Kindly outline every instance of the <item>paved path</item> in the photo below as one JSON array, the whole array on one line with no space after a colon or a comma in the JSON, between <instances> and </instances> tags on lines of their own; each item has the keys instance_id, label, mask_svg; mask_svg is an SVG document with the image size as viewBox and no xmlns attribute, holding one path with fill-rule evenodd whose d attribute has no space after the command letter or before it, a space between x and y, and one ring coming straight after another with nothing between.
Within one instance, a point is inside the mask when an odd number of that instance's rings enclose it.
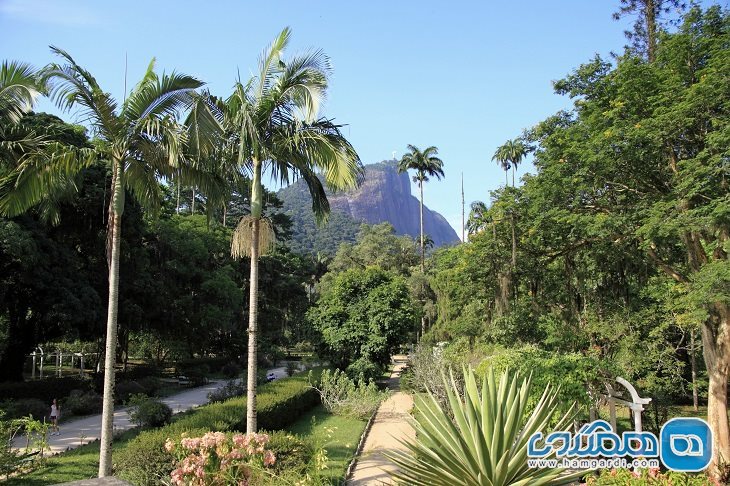
<instances>
[{"instance_id":1,"label":"paved path","mask_svg":"<svg viewBox=\"0 0 730 486\"><path fill-rule=\"evenodd\" d=\"M386 451L401 450L405 449L396 439L415 439L415 432L410 423L410 411L413 406L412 395L399 391L400 374L405 365L406 356L395 356L396 365L390 379L388 386L395 391L380 407L376 413L372 426L366 438L362 453L358 460L348 485L352 486L393 484L387 471L392 471L396 468L382 453Z\"/></svg>"},{"instance_id":2,"label":"paved path","mask_svg":"<svg viewBox=\"0 0 730 486\"><path fill-rule=\"evenodd\" d=\"M99 439L101 435L101 414L58 424L62 435L48 437L49 450L51 454L57 454L80 446ZM193 388L160 400L171 408L174 414L182 412L208 403L207 394L224 386L230 380L214 380L204 386ZM136 426L130 419L128 407L115 409L114 416L114 428L115 432L125 431ZM273 372L277 379L287 376L285 367L268 369L267 373ZM13 442L13 447L19 449L25 448L27 440L25 436L19 436Z\"/></svg>"}]
</instances>

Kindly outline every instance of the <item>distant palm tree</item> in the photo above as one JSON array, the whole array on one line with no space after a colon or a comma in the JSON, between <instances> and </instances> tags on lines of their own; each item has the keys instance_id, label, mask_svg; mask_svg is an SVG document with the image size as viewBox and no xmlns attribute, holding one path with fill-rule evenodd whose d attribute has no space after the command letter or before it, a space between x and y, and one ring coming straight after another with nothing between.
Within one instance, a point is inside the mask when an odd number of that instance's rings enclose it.
<instances>
[{"instance_id":1,"label":"distant palm tree","mask_svg":"<svg viewBox=\"0 0 730 486\"><path fill-rule=\"evenodd\" d=\"M80 105L98 141L90 156L83 159L72 153L63 153L54 158L35 156L24 157L16 171L7 178L13 184L3 184L3 191L0 195L0 210L7 215L17 214L40 202L56 180L77 172L100 158L108 161L112 169L111 190L107 228L107 254L109 269L109 292L104 373L104 386L100 452L99 477L109 476L112 472L111 451L114 404L113 397L117 335L117 317L121 232L121 220L124 209L125 192L129 190L145 207L154 210L159 207L162 196L159 179L179 177L188 182L194 182L194 176L180 171L180 158L187 135L183 127L176 120L178 114L193 104L193 92L204 83L195 78L174 72L160 77L154 72L154 59L149 65L145 75L132 91L121 106L107 93L102 90L94 77L63 50L51 47L64 61L65 65L51 64L45 72L53 87L53 96L61 108L70 109Z\"/></svg>"},{"instance_id":2,"label":"distant palm tree","mask_svg":"<svg viewBox=\"0 0 730 486\"><path fill-rule=\"evenodd\" d=\"M466 224L467 228L468 234L472 235L482 231L487 227L491 219L488 213L488 208L484 202L476 201L471 203L470 213Z\"/></svg>"},{"instance_id":3,"label":"distant palm tree","mask_svg":"<svg viewBox=\"0 0 730 486\"><path fill-rule=\"evenodd\" d=\"M257 432L256 402L257 360L258 276L259 256L274 244L274 235L271 223L263 217L264 193L262 183L262 173L265 169L283 185L300 176L308 186L313 203L313 210L319 222L325 221L330 209L323 184L317 174L318 170L329 187L339 189L355 188L363 175L363 167L355 150L330 119L319 117L320 104L326 93L330 68L328 59L319 49L284 61L283 56L291 35L290 29L286 27L260 57L258 74L245 84L237 82L225 108L229 125L235 129L238 145L237 165L248 169L252 175L250 205L250 215L243 217L234 232L231 249L233 257L250 256L248 372L246 433Z\"/></svg>"},{"instance_id":4,"label":"distant palm tree","mask_svg":"<svg viewBox=\"0 0 730 486\"><path fill-rule=\"evenodd\" d=\"M505 185L507 185L507 172L511 167L513 172L512 171L513 188L515 185L515 172L516 168L522 161L528 151L528 147L518 138L518 139L509 140L499 147L498 147L493 156L492 159L497 161L505 172Z\"/></svg>"},{"instance_id":5,"label":"distant palm tree","mask_svg":"<svg viewBox=\"0 0 730 486\"><path fill-rule=\"evenodd\" d=\"M403 156L398 165L398 171L402 173L412 169L416 172L412 179L418 183L420 194L420 239L421 261L421 271L425 273L425 246L423 216L424 199L423 196L423 184L429 180L429 177L434 177L440 180L444 176L443 167L443 161L437 157L438 149L434 146L430 146L421 152L416 146L408 144L407 148L410 151Z\"/></svg>"}]
</instances>

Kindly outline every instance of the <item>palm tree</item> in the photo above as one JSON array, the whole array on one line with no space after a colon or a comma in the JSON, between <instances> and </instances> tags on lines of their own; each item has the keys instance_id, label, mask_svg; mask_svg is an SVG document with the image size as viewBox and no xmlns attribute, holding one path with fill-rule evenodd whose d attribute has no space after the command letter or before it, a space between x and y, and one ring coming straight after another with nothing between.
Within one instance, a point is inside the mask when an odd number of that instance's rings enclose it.
<instances>
[{"instance_id":1,"label":"palm tree","mask_svg":"<svg viewBox=\"0 0 730 486\"><path fill-rule=\"evenodd\" d=\"M40 157L26 157L12 176L15 182L3 196L2 210L7 214L16 214L40 202L53 178L78 172L97 157L109 161L112 169L111 190L107 231L107 256L109 268L109 293L106 335L104 387L99 473L99 477L109 476L112 470L111 453L115 359L117 340L117 320L121 227L126 190L130 191L143 205L152 210L159 207L161 197L160 178L187 177L178 170L180 157L186 137L185 129L175 121L181 110L188 108L193 102L192 93L204 83L195 78L174 72L160 77L154 71L154 60L150 63L144 76L120 107L110 95L102 90L94 77L63 50L52 47L52 51L64 59L65 65L52 64L46 68L46 75L52 86L52 96L60 107L67 110L79 106L99 141L93 150L96 156L82 160L78 157L67 155L53 161Z\"/></svg>"},{"instance_id":2,"label":"palm tree","mask_svg":"<svg viewBox=\"0 0 730 486\"><path fill-rule=\"evenodd\" d=\"M10 61L4 61L0 66L0 170L0 174L16 166L23 154L37 150L42 143L42 139L22 128L20 122L23 117L31 111L38 97L44 92L46 88L37 71L28 64Z\"/></svg>"},{"instance_id":3,"label":"palm tree","mask_svg":"<svg viewBox=\"0 0 730 486\"><path fill-rule=\"evenodd\" d=\"M511 167L513 172L512 171L513 188L515 185L515 174L516 168L522 161L528 151L528 147L518 138L518 139L509 140L496 149L492 159L497 161L505 171L505 185L507 185L507 172Z\"/></svg>"},{"instance_id":4,"label":"palm tree","mask_svg":"<svg viewBox=\"0 0 730 486\"><path fill-rule=\"evenodd\" d=\"M250 214L240 220L233 235L231 250L233 257L250 256L249 312L248 333L247 434L257 432L256 408L258 287L259 256L272 247L275 239L271 223L263 217L263 197L262 174L265 169L283 185L300 176L307 183L313 202L313 210L319 222L325 221L330 210L320 173L327 185L334 189L344 189L356 187L363 174L363 167L356 152L340 131L340 126L318 115L321 102L326 94L330 67L328 58L318 49L284 61L283 56L291 35L290 28L285 28L260 56L258 74L244 84L238 81L226 107L229 122L236 130L238 145L237 165L248 168L252 175L250 205Z\"/></svg>"},{"instance_id":5,"label":"palm tree","mask_svg":"<svg viewBox=\"0 0 730 486\"><path fill-rule=\"evenodd\" d=\"M421 260L421 271L425 273L425 246L423 216L423 184L429 180L429 177L434 177L440 180L444 176L443 167L443 161L437 157L438 149L434 146L430 146L421 152L416 146L408 144L409 153L404 154L398 165L398 172L406 172L410 169L416 172L412 179L418 183L420 194L420 238Z\"/></svg>"},{"instance_id":6,"label":"palm tree","mask_svg":"<svg viewBox=\"0 0 730 486\"><path fill-rule=\"evenodd\" d=\"M471 202L470 213L466 224L467 230L469 235L473 235L482 231L486 228L489 223L491 218L489 215L489 209L484 202L478 201Z\"/></svg>"}]
</instances>

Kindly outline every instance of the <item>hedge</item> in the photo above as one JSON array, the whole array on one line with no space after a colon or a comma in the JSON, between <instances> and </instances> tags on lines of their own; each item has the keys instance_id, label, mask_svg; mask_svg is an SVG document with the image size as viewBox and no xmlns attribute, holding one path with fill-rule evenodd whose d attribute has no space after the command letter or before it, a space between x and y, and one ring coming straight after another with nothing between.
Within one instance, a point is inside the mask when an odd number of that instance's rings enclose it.
<instances>
[{"instance_id":1,"label":"hedge","mask_svg":"<svg viewBox=\"0 0 730 486\"><path fill-rule=\"evenodd\" d=\"M159 429L142 432L128 443L125 448L115 455L115 471L121 478L131 480L136 484L159 484L161 479L168 477L173 468L172 457L163 450L166 438L177 439L183 432L193 436L201 435L208 431L246 431L246 396L229 399L224 402L206 405L178 415L173 423ZM280 379L257 387L257 416L259 429L277 430L287 426L295 421L304 413L320 403L319 395L309 384L307 375L303 373L289 378ZM315 379L322 373L320 369L315 371Z\"/></svg>"},{"instance_id":2,"label":"hedge","mask_svg":"<svg viewBox=\"0 0 730 486\"><path fill-rule=\"evenodd\" d=\"M22 399L33 398L41 400L50 404L54 398L61 399L68 396L72 390L80 390L85 391L90 389L91 385L91 381L83 378L74 376L70 377L50 378L39 380L23 382L18 382L0 383L0 396L4 399Z\"/></svg>"}]
</instances>

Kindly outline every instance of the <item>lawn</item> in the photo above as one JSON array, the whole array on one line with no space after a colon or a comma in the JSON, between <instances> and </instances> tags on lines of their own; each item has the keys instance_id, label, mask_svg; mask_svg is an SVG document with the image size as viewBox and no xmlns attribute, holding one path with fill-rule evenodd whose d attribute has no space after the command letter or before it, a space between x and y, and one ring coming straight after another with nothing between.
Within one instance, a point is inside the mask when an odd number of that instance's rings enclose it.
<instances>
[{"instance_id":1,"label":"lawn","mask_svg":"<svg viewBox=\"0 0 730 486\"><path fill-rule=\"evenodd\" d=\"M320 473L325 484L339 485L343 483L347 468L352 460L362 434L366 425L366 421L329 414L321 405L304 414L297 422L284 429L300 436L306 441L311 441L315 443L321 443L327 452L327 468Z\"/></svg>"},{"instance_id":2,"label":"lawn","mask_svg":"<svg viewBox=\"0 0 730 486\"><path fill-rule=\"evenodd\" d=\"M48 458L46 464L21 477L11 479L5 484L12 485L21 485L40 486L96 477L98 473L99 457L99 442L96 441L65 453ZM139 429L133 429L120 434L114 441L113 450L117 451L126 446L126 443L139 433Z\"/></svg>"}]
</instances>

